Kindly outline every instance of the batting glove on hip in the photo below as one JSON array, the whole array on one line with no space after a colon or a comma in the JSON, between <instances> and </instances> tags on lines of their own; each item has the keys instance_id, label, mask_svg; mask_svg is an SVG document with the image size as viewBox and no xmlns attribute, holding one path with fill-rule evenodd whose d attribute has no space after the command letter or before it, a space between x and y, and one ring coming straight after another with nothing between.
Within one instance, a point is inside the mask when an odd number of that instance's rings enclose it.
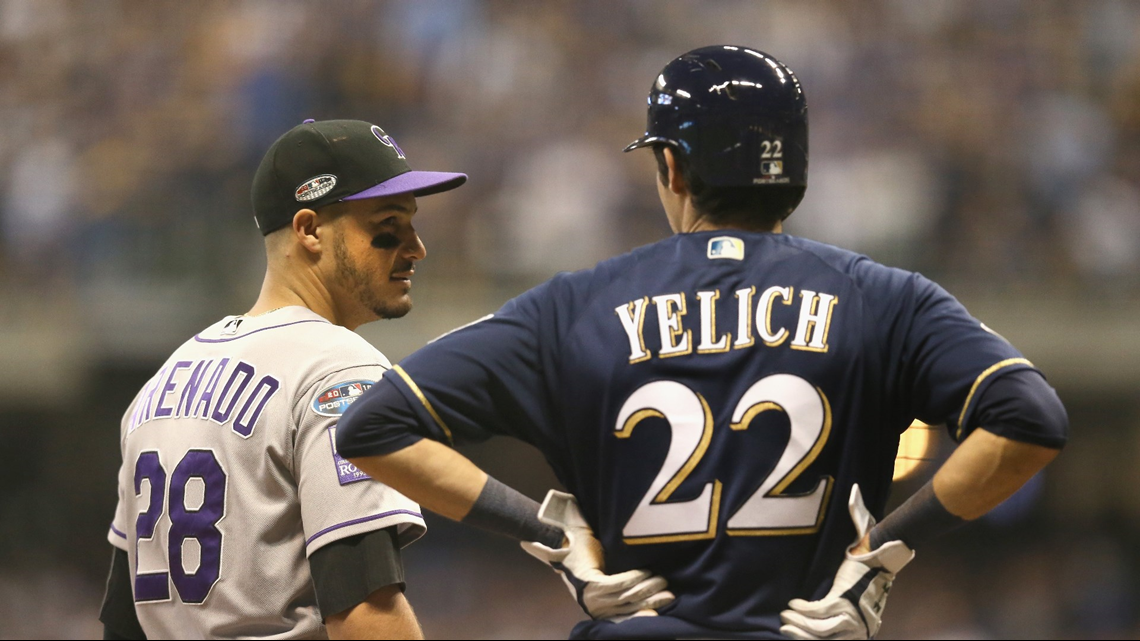
<instances>
[{"instance_id":1,"label":"batting glove on hip","mask_svg":"<svg viewBox=\"0 0 1140 641\"><path fill-rule=\"evenodd\" d=\"M849 502L849 511L857 531L857 539L848 549L835 577L832 589L818 602L795 599L789 602L789 609L781 613L781 633L793 639L871 639L880 629L882 612L893 581L897 573L914 558L914 552L901 541L891 541L868 553L857 555L850 552L875 525L875 521L865 506L857 483L852 489Z\"/></svg>"},{"instance_id":2,"label":"batting glove on hip","mask_svg":"<svg viewBox=\"0 0 1140 641\"><path fill-rule=\"evenodd\" d=\"M521 546L525 551L553 568L562 578L584 611L594 619L609 619L656 615L655 609L666 606L675 599L673 594L665 590L666 580L645 570L632 570L609 576L604 571L604 549L580 513L575 496L551 489L540 508L537 516L541 522L563 530L565 537L563 547L554 549L536 542L522 542Z\"/></svg>"}]
</instances>

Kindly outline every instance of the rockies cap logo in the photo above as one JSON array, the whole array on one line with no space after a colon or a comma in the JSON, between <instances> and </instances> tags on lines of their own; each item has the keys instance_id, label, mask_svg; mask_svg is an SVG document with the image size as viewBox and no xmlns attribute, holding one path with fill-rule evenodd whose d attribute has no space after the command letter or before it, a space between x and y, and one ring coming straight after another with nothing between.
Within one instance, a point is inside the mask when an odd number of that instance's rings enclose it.
<instances>
[{"instance_id":1,"label":"rockies cap logo","mask_svg":"<svg viewBox=\"0 0 1140 641\"><path fill-rule=\"evenodd\" d=\"M371 127L371 131L376 138L383 144L395 150L399 159L405 159L407 158L402 150L389 135L387 135L379 126L373 125Z\"/></svg>"}]
</instances>

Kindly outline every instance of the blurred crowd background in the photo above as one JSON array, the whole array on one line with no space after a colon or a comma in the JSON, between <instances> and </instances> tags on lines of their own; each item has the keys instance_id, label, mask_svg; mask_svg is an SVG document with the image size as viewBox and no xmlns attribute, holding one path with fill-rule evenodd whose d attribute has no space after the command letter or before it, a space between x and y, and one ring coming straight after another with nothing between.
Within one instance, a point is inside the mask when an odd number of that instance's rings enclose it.
<instances>
[{"instance_id":1,"label":"blurred crowd background","mask_svg":"<svg viewBox=\"0 0 1140 641\"><path fill-rule=\"evenodd\" d=\"M580 268L669 234L656 197L652 154L619 152L643 131L646 93L662 65L693 47L724 42L771 52L799 74L811 112L811 186L787 231L842 246L935 278L1042 367L1068 406L1072 444L1053 467L993 515L923 550L895 587L883 629L883 638L1140 638L1140 102L1140 2L1027 0L800 2L650 0L500 1L464 0L167 2L0 0L0 637L93 637L110 549L104 538L114 505L119 416L139 387L184 338L224 315L248 310L258 290L265 259L248 200L252 174L269 143L305 118L359 118L379 124L399 142L413 168L467 172L468 186L421 201L417 225L429 251L415 282L416 309L406 319L367 326L360 332L395 361L441 332L492 311L505 300L561 270ZM428 537L408 550L409 596L431 637L563 638L579 614L559 582L509 543L433 519ZM493 441L472 451L494 474L538 497L553 481L543 461L526 447ZM903 499L933 473L929 463L898 483L895 501ZM944 438L929 453L935 460L950 451Z\"/></svg>"}]
</instances>

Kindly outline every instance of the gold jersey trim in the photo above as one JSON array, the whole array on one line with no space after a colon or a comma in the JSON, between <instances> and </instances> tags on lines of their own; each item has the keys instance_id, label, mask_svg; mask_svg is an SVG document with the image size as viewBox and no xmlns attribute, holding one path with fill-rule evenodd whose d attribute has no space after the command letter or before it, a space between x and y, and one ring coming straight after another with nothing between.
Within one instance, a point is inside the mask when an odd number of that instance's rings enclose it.
<instances>
[{"instance_id":1,"label":"gold jersey trim","mask_svg":"<svg viewBox=\"0 0 1140 641\"><path fill-rule=\"evenodd\" d=\"M419 387L401 366L397 364L393 366L393 370L402 378L419 400L437 424L444 432L450 445L454 446L454 441L452 433L425 395Z\"/></svg>"},{"instance_id":2,"label":"gold jersey trim","mask_svg":"<svg viewBox=\"0 0 1140 641\"><path fill-rule=\"evenodd\" d=\"M981 373L974 382L969 392L960 414L958 422L958 427L956 431L955 438L960 439L964 427L963 423L968 410L975 394L982 383L984 381L998 371L1014 365L1027 365L1030 367L1035 367L1028 359L1022 358L1011 358L999 362L993 365Z\"/></svg>"}]
</instances>

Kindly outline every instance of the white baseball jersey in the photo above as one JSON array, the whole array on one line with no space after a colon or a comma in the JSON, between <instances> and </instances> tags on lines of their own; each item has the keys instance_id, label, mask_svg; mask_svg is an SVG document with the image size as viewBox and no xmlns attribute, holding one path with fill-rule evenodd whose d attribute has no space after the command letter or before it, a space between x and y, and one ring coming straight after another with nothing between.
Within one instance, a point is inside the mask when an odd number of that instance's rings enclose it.
<instances>
[{"instance_id":1,"label":"white baseball jersey","mask_svg":"<svg viewBox=\"0 0 1140 641\"><path fill-rule=\"evenodd\" d=\"M139 393L122 419L118 506L108 539L129 554L137 616L148 638L209 638L214 637L321 638L325 636L307 560L308 555L337 539L398 525L400 545L407 545L426 531L418 505L386 486L374 481L335 452L335 423L346 408L391 366L387 359L360 336L302 307L288 307L256 317L227 317L181 345Z\"/></svg>"}]
</instances>

